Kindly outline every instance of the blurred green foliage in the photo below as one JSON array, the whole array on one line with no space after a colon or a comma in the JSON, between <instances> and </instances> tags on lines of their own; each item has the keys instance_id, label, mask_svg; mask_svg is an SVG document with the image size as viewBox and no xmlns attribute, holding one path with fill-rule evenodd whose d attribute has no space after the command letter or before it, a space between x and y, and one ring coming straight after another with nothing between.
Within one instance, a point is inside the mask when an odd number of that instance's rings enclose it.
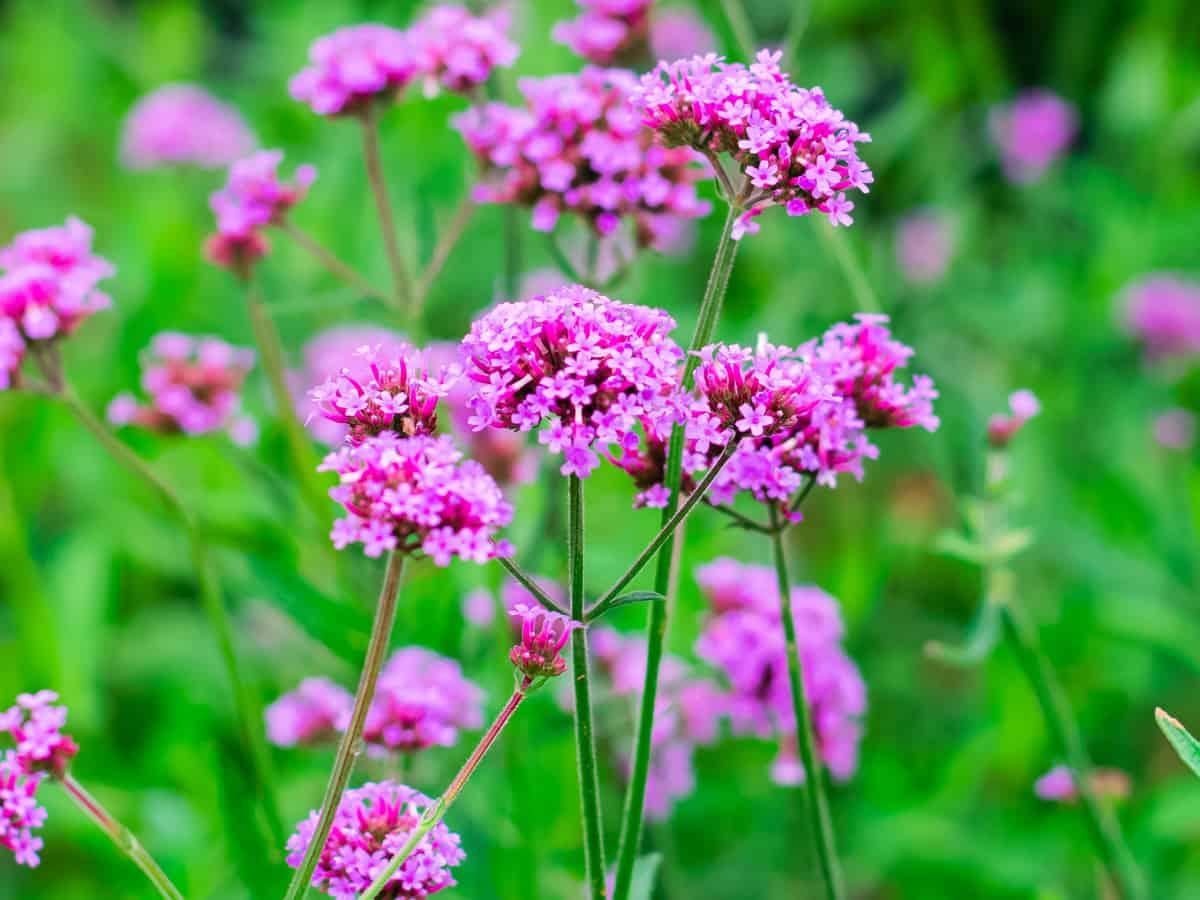
<instances>
[{"instance_id":1,"label":"blurred green foliage","mask_svg":"<svg viewBox=\"0 0 1200 900\"><path fill-rule=\"evenodd\" d=\"M865 482L815 494L794 537L795 573L839 596L872 702L859 775L831 795L848 879L856 898L1097 897L1096 870L1079 816L1033 798L1032 781L1057 760L1032 695L1003 647L978 670L952 671L921 656L927 639L957 639L978 604L978 571L933 551L934 534L959 522L956 499L979 489L983 424L1013 387L1033 387L1046 409L1021 435L1013 459L1023 503L1016 516L1037 538L1017 564L1020 598L1037 618L1097 762L1129 772L1134 790L1119 812L1157 898L1200 897L1200 783L1180 764L1153 723L1155 705L1200 722L1200 475L1196 457L1154 445L1148 423L1160 408L1199 401L1145 365L1117 323L1118 292L1131 278L1161 268L1200 274L1200 11L1186 0L1025 2L834 0L802 7L794 79L819 85L875 138L863 152L878 178L846 239L902 338L942 389L938 434L888 434ZM7 2L0 16L0 236L78 215L96 227L98 251L118 264L113 311L92 319L67 348L69 372L94 409L138 380L137 355L160 329L208 332L249 345L250 328L236 283L199 257L219 172L125 172L116 160L121 119L137 97L165 81L197 80L240 107L265 144L317 165L321 176L295 220L383 284L387 275L353 127L321 120L286 95L313 37L353 20L409 21L410 2ZM54 685L70 705L79 777L137 833L190 898L278 897L286 873L254 852L251 797L239 759L227 684L200 607L179 529L151 495L92 444L64 409L37 397L0 395L0 704L19 690ZM183 442L128 435L180 488L220 543L219 565L246 659L262 695L271 699L314 672L353 682L381 567L344 555L340 565L291 485L259 372L249 386L247 403L267 426L260 447L241 452L221 437ZM452 897L578 897L582 863L570 722L547 695L532 700L450 817L469 854ZM698 790L646 842L661 853L661 897L808 897L807 839L795 794L768 782L769 745L730 739L698 754ZM719 333L745 343L761 330L793 343L856 311L848 284L818 232L823 223L768 214L762 232L743 246ZM425 256L465 187L470 166L447 121L460 99L405 102L384 119L386 162L409 253ZM0 898L147 897L141 875L57 793L52 790L43 867L29 872L0 859ZM406 581L395 639L458 655L497 707L511 679L497 640L463 627L459 601L469 587L498 581L492 569L420 565ZM1005 182L986 138L986 109L1026 85L1047 85L1079 106L1083 130L1071 155L1031 188ZM390 322L386 310L353 299L282 239L263 269L263 287L291 355L320 328L346 321ZM455 338L495 296L501 262L501 209L481 210L433 291L428 319L437 337ZM629 512L630 485L608 470L589 482L587 579L600 587L656 529L656 515ZM893 260L893 226L908 209L934 205L956 217L961 239L947 279L931 289L905 285ZM670 308L688 334L719 225L711 216L686 259L646 258L617 296ZM690 522L670 649L688 657L703 606L690 571L718 553L765 562L764 543L702 513ZM517 3L520 75L577 68L577 60L545 36L573 8L567 0ZM287 820L296 821L321 797L329 752L276 752ZM435 794L460 762L464 748L430 751L411 780ZM781 42L790 18L786 3L747 3L760 42ZM527 543L540 513L536 488L519 492L514 540ZM615 836L621 792L614 770L604 782L608 832ZM699 3L729 50L735 45L718 2ZM523 227L526 267L549 264L542 243ZM633 606L613 616L622 628L640 629L644 610ZM612 733L603 742L610 753L630 736ZM552 551L542 558L548 575L562 562Z\"/></svg>"}]
</instances>

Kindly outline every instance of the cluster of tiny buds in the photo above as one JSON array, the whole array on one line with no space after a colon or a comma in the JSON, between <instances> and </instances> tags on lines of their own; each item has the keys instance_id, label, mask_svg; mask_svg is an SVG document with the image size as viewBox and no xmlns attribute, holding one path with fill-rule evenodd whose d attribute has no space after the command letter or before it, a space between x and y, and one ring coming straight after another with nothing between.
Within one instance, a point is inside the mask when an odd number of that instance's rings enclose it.
<instances>
[{"instance_id":1,"label":"cluster of tiny buds","mask_svg":"<svg viewBox=\"0 0 1200 900\"><path fill-rule=\"evenodd\" d=\"M510 618L521 625L520 643L513 646L510 652L510 660L523 678L522 684L526 690L539 686L546 680L564 674L567 664L561 653L572 633L585 626L567 616L533 604L519 603L509 609Z\"/></svg>"}]
</instances>

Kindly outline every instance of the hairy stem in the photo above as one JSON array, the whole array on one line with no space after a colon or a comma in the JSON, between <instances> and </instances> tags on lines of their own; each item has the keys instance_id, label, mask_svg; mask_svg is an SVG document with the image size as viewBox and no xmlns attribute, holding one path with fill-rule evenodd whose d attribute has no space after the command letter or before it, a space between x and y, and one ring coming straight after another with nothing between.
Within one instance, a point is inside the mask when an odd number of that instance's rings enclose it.
<instances>
[{"instance_id":1,"label":"hairy stem","mask_svg":"<svg viewBox=\"0 0 1200 900\"><path fill-rule=\"evenodd\" d=\"M375 116L370 114L360 117L365 165L378 215L387 258L393 281L393 302L409 314L411 326L415 328L418 324L419 311L411 296L409 276L401 253L392 209L382 165L377 122Z\"/></svg>"},{"instance_id":2,"label":"hairy stem","mask_svg":"<svg viewBox=\"0 0 1200 900\"><path fill-rule=\"evenodd\" d=\"M404 557L399 551L392 551L389 557L375 615L366 655L357 688L350 720L339 744L333 768L323 797L319 819L300 866L296 869L286 895L286 900L297 900L304 895L311 881L315 868L329 835L335 813L356 762L362 751L362 733L368 710L374 697L377 682L386 654L394 622Z\"/></svg>"},{"instance_id":3,"label":"hairy stem","mask_svg":"<svg viewBox=\"0 0 1200 900\"><path fill-rule=\"evenodd\" d=\"M551 611L562 614L568 613L559 604L555 602L541 586L513 560L505 557L497 557L497 562L519 583L528 590L541 605Z\"/></svg>"},{"instance_id":4,"label":"hairy stem","mask_svg":"<svg viewBox=\"0 0 1200 900\"><path fill-rule=\"evenodd\" d=\"M288 221L284 221L279 227L290 239L307 252L328 271L348 286L354 289L364 296L384 300L388 300L388 295L370 283L368 279L334 254L312 236Z\"/></svg>"}]
</instances>

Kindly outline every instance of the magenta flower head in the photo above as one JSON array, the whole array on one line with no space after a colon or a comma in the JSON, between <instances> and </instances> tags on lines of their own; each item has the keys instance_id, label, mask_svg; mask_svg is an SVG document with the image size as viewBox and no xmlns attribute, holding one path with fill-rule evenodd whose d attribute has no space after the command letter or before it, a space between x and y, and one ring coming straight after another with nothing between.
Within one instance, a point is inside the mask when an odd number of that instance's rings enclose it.
<instances>
[{"instance_id":1,"label":"magenta flower head","mask_svg":"<svg viewBox=\"0 0 1200 900\"><path fill-rule=\"evenodd\" d=\"M1028 420L1039 414L1041 410L1041 404L1031 390L1021 389L1009 395L1009 404L1011 415L993 415L988 422L987 431L988 442L993 448L1001 449L1007 446Z\"/></svg>"},{"instance_id":2,"label":"magenta flower head","mask_svg":"<svg viewBox=\"0 0 1200 900\"><path fill-rule=\"evenodd\" d=\"M423 647L414 646L399 649L390 657L381 674L376 693L368 712L362 737L373 750L410 753L438 746L453 746L461 729L478 729L482 724L482 691L477 685L465 677L458 663ZM348 708L337 725L342 731L349 724L350 712Z\"/></svg>"},{"instance_id":3,"label":"magenta flower head","mask_svg":"<svg viewBox=\"0 0 1200 900\"><path fill-rule=\"evenodd\" d=\"M655 426L674 420L681 406L676 387L682 352L668 335L676 323L662 310L614 301L577 284L548 295L514 303L502 303L474 322L462 345L469 362L467 376L476 383L471 424L475 429L500 428L525 432L546 424L538 440L563 458L562 474L586 477L600 464L599 452L613 445L632 452L639 445L638 425Z\"/></svg>"},{"instance_id":4,"label":"magenta flower head","mask_svg":"<svg viewBox=\"0 0 1200 900\"><path fill-rule=\"evenodd\" d=\"M496 484L477 461L465 460L448 437L402 437L387 431L360 444L344 446L327 456L319 470L337 472L341 483L330 490L330 496L345 508L347 515L335 522L331 537L336 548L342 549L352 543L362 543L365 555L376 558L389 549L409 553L423 552L439 566L446 566L456 557L481 563L513 552L507 541L494 539L497 530L511 523L512 509Z\"/></svg>"},{"instance_id":5,"label":"magenta flower head","mask_svg":"<svg viewBox=\"0 0 1200 900\"><path fill-rule=\"evenodd\" d=\"M805 89L794 86L778 66L782 53L762 50L753 64L727 63L715 53L661 64L643 77L631 100L647 126L655 130L667 147L693 147L719 166L722 154L731 157L742 176L731 200L744 210L732 234L736 240L759 229L755 219L768 206L782 206L791 217L817 210L826 214L833 225L851 225L854 203L846 199L846 190L868 191L874 175L858 156L856 145L871 138L828 103L820 87Z\"/></svg>"},{"instance_id":6,"label":"magenta flower head","mask_svg":"<svg viewBox=\"0 0 1200 900\"><path fill-rule=\"evenodd\" d=\"M365 891L406 843L424 811L433 805L432 799L407 786L391 781L382 781L347 790L340 799L330 834L315 868L311 886L337 900L350 900ZM465 859L460 837L449 830L444 823L438 823L422 838L379 896L388 900L413 900L431 895L456 884L452 870ZM293 868L299 867L318 823L320 812L314 809L298 826L297 832L288 839L286 863Z\"/></svg>"},{"instance_id":7,"label":"magenta flower head","mask_svg":"<svg viewBox=\"0 0 1200 900\"><path fill-rule=\"evenodd\" d=\"M989 115L989 127L993 142L1001 154L1004 171L1011 182L1027 184L1038 180L1052 164L1066 152L1074 139L1078 126L1078 117L1074 106L1051 92L1043 89L1034 89L1019 95L1011 103L994 108Z\"/></svg>"},{"instance_id":8,"label":"magenta flower head","mask_svg":"<svg viewBox=\"0 0 1200 900\"><path fill-rule=\"evenodd\" d=\"M443 4L434 7L409 29L408 36L416 54L417 64L425 80L427 94L434 94L439 88L466 95L488 79L493 69L510 67L519 55L519 48L507 35L510 24L510 15L503 7L477 18L466 7L455 4Z\"/></svg>"},{"instance_id":9,"label":"magenta flower head","mask_svg":"<svg viewBox=\"0 0 1200 900\"><path fill-rule=\"evenodd\" d=\"M569 47L577 54L590 62L606 65L637 55L638 51L645 48L649 26L649 16L654 0L577 0L583 11L574 19L556 23L552 31L553 40Z\"/></svg>"},{"instance_id":10,"label":"magenta flower head","mask_svg":"<svg viewBox=\"0 0 1200 900\"><path fill-rule=\"evenodd\" d=\"M125 118L121 144L121 158L127 168L139 170L186 164L209 168L222 167L251 152L255 145L254 136L238 112L198 86L189 84L169 84L156 89L138 100Z\"/></svg>"},{"instance_id":11,"label":"magenta flower head","mask_svg":"<svg viewBox=\"0 0 1200 900\"><path fill-rule=\"evenodd\" d=\"M582 624L562 614L547 610L539 605L518 604L509 610L510 618L521 621L521 641L510 650L510 660L524 679L524 685L564 674L567 663L560 654L574 630L584 628Z\"/></svg>"},{"instance_id":12,"label":"magenta flower head","mask_svg":"<svg viewBox=\"0 0 1200 900\"><path fill-rule=\"evenodd\" d=\"M930 285L939 282L945 274L955 249L955 230L953 224L945 214L935 210L922 210L908 214L897 227L895 237L895 253L898 264L906 280L915 285Z\"/></svg>"},{"instance_id":13,"label":"magenta flower head","mask_svg":"<svg viewBox=\"0 0 1200 900\"><path fill-rule=\"evenodd\" d=\"M362 24L342 28L315 41L309 49L309 65L290 80L289 91L293 98L309 105L315 113L324 116L362 114L372 102L392 103L419 73L419 57L406 32L380 24Z\"/></svg>"},{"instance_id":14,"label":"magenta flower head","mask_svg":"<svg viewBox=\"0 0 1200 900\"><path fill-rule=\"evenodd\" d=\"M437 429L437 401L446 396L461 374L461 367L456 364L432 370L426 367L420 354L409 345L401 345L386 353L381 345L360 347L354 354L358 359L355 369L344 368L311 391L310 396L321 416L337 424L346 426L348 443L355 445L382 433L394 433L405 437L434 434Z\"/></svg>"},{"instance_id":15,"label":"magenta flower head","mask_svg":"<svg viewBox=\"0 0 1200 900\"><path fill-rule=\"evenodd\" d=\"M651 20L649 39L651 57L655 60L672 60L696 56L714 51L717 45L717 39L705 21L692 10L684 7L655 10Z\"/></svg>"},{"instance_id":16,"label":"magenta flower head","mask_svg":"<svg viewBox=\"0 0 1200 900\"><path fill-rule=\"evenodd\" d=\"M1176 357L1190 357L1200 353L1200 284L1169 274L1154 274L1134 282L1125 289L1125 305L1126 326L1129 332L1144 344L1147 357L1154 360Z\"/></svg>"},{"instance_id":17,"label":"magenta flower head","mask_svg":"<svg viewBox=\"0 0 1200 900\"><path fill-rule=\"evenodd\" d=\"M629 103L636 81L628 71L587 67L582 72L519 81L524 104L518 108L496 103L470 109L454 119L454 124L482 165L483 179L475 191L476 201L531 207L533 229L550 233L563 213L579 217L600 236L614 235L623 220L632 221L638 245L659 248L677 235L680 222L706 215L710 207L696 196L695 183L706 174L695 165L697 155L687 148L654 146L651 133L642 128Z\"/></svg>"},{"instance_id":18,"label":"magenta flower head","mask_svg":"<svg viewBox=\"0 0 1200 900\"><path fill-rule=\"evenodd\" d=\"M154 338L145 359L142 385L150 400L142 406L131 394L119 394L108 406L108 419L115 425L131 425L162 434L198 435L226 429L237 443L252 443L257 436L254 421L239 415L240 403L239 392L255 360L254 350L233 346L215 337L197 337L165 331Z\"/></svg>"},{"instance_id":19,"label":"magenta flower head","mask_svg":"<svg viewBox=\"0 0 1200 900\"><path fill-rule=\"evenodd\" d=\"M894 380L896 370L905 367L915 350L893 339L887 326L888 318L882 315L859 313L854 323L840 323L831 327L818 342L812 342L805 348L812 356L813 364L839 395L853 402L861 418L868 428L912 427L917 425L933 433L941 421L933 414L932 401L939 396L929 376L915 375L909 388Z\"/></svg>"},{"instance_id":20,"label":"magenta flower head","mask_svg":"<svg viewBox=\"0 0 1200 900\"><path fill-rule=\"evenodd\" d=\"M325 678L311 677L303 680L295 690L283 695L265 709L267 737L272 743L281 747L307 746L329 742L339 733L343 719L348 719L353 703L353 696L342 687Z\"/></svg>"}]
</instances>

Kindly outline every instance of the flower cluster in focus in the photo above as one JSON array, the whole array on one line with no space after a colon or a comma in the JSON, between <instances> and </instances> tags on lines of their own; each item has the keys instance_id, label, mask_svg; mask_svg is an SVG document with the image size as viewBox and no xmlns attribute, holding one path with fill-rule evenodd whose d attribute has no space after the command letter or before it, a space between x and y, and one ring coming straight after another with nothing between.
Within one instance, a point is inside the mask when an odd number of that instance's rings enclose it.
<instances>
[{"instance_id":1,"label":"flower cluster in focus","mask_svg":"<svg viewBox=\"0 0 1200 900\"><path fill-rule=\"evenodd\" d=\"M573 631L585 627L565 615L548 610L536 604L519 603L509 609L509 618L520 622L520 642L511 648L510 661L526 680L532 681L559 676L565 672L567 664L560 654Z\"/></svg>"},{"instance_id":2,"label":"flower cluster in focus","mask_svg":"<svg viewBox=\"0 0 1200 900\"><path fill-rule=\"evenodd\" d=\"M122 136L121 157L127 167L138 170L183 164L190 164L206 168L223 167L250 153L255 145L254 136L238 112L196 85L169 83L140 98L127 115Z\"/></svg>"},{"instance_id":3,"label":"flower cluster in focus","mask_svg":"<svg viewBox=\"0 0 1200 900\"><path fill-rule=\"evenodd\" d=\"M1021 94L1010 103L993 109L989 116L989 126L993 141L1000 153L1005 173L1010 180L1019 184L1027 184L1038 180L1053 163L1068 150L1078 129L1078 118L1075 108L1065 100L1044 89L1034 89Z\"/></svg>"}]
</instances>

